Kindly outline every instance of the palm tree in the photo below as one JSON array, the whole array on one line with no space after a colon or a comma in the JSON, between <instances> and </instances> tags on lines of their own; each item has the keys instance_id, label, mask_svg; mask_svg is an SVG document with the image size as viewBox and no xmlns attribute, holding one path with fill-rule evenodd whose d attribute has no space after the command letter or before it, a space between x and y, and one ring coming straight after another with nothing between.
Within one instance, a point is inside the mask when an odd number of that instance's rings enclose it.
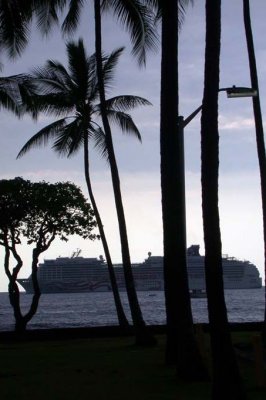
<instances>
[{"instance_id":1,"label":"palm tree","mask_svg":"<svg viewBox=\"0 0 266 400\"><path fill-rule=\"evenodd\" d=\"M252 88L257 91L257 96L253 97L253 108L255 123L256 134L257 150L259 164L261 184L262 213L263 217L263 226L264 248L264 268L266 273L266 159L264 135L263 123L260 103L259 88L258 77L257 72L256 61L250 15L250 9L249 0L243 0L243 9L245 30L247 46L249 61L251 84ZM265 306L264 315L264 319L263 336L266 344L266 308ZM265 286L265 305L266 303L266 284Z\"/></svg>"},{"instance_id":2,"label":"palm tree","mask_svg":"<svg viewBox=\"0 0 266 400\"><path fill-rule=\"evenodd\" d=\"M133 323L136 333L136 342L140 344L151 343L155 342L146 329L139 304L133 278L127 233L126 223L121 193L120 182L109 121L107 116L108 112L107 107L103 74L101 40L101 10L107 11L112 10L121 22L127 27L130 32L133 45L133 53L138 55L140 63L145 63L145 59L146 49L154 46L156 41L156 36L154 32L152 15L140 0L94 0L95 22L95 35L96 49L97 73L101 106L101 115L106 138L106 143L110 166L119 228L121 247L122 259L124 270L126 286ZM41 24L45 31L50 27L49 23L58 21L55 11L62 10L67 3L64 1L57 1L55 6L53 1L49 0L43 5L41 1L36 0L36 8L40 22L45 22L44 15L51 15L48 24ZM83 1L76 1L69 4L68 11L62 27L64 32L72 32L77 26L81 9L85 2Z\"/></svg>"},{"instance_id":3,"label":"palm tree","mask_svg":"<svg viewBox=\"0 0 266 400\"><path fill-rule=\"evenodd\" d=\"M37 96L35 100L38 110L53 114L66 116L52 123L35 134L24 146L19 153L19 157L26 153L30 148L46 143L48 139L54 138L54 149L60 153L69 156L74 155L83 144L84 150L84 164L85 174L88 190L95 214L103 244L117 309L120 324L125 327L128 325L121 303L107 242L99 212L93 194L89 170L89 154L88 139L94 139L103 155L108 155L106 147L106 135L96 121L100 116L100 107L97 102L99 98L99 91L97 79L95 56L87 57L84 48L82 40L77 43L69 42L67 48L69 67L69 73L60 62L48 61L45 67L37 69L30 77L30 81L35 81L39 92L42 96ZM116 96L106 101L108 118L115 123L124 131L132 134L140 140L140 134L132 118L125 112L137 106L150 104L147 100L136 96ZM111 80L122 49L118 49L108 57L103 57L103 70L104 84L108 85Z\"/></svg>"},{"instance_id":4,"label":"palm tree","mask_svg":"<svg viewBox=\"0 0 266 400\"><path fill-rule=\"evenodd\" d=\"M146 0L145 2L148 6L153 7L161 21L161 113L160 137L161 159L161 181L164 251L164 271L167 326L166 359L167 364L176 364L179 375L187 379L206 379L207 375L206 368L203 363L195 337L187 276L187 266L185 218L184 189L182 182L182 161L180 157L182 144L180 140L178 128L178 30L184 18L185 9L189 2L188 0L179 1L163 0Z\"/></svg>"},{"instance_id":5,"label":"palm tree","mask_svg":"<svg viewBox=\"0 0 266 400\"><path fill-rule=\"evenodd\" d=\"M136 343L143 345L156 343L154 339L147 330L142 314L141 309L139 304L132 271L129 247L127 232L126 222L123 204L118 169L114 149L111 129L108 118L108 110L106 102L105 88L103 76L102 50L101 27L101 0L94 0L95 20L95 46L96 52L97 74L99 87L100 103L102 121L106 137L106 144L110 165L111 174L117 214L119 228L121 248L123 267L124 269L125 281L131 312L134 328L135 326Z\"/></svg>"},{"instance_id":6,"label":"palm tree","mask_svg":"<svg viewBox=\"0 0 266 400\"><path fill-rule=\"evenodd\" d=\"M196 367L194 372L196 375L199 362L194 360L194 355L196 348L195 339L193 335L193 324L188 285L186 254L186 238L183 230L185 216L182 201L183 196L181 187L179 147L178 124L178 57L177 53L178 43L178 6L176 1L166 1L161 4L162 41L161 72L161 123L160 132L161 166L162 211L163 221L165 292L167 315L167 336L166 359L168 363L177 362L178 373L185 377L191 375L190 366ZM187 322L181 324L182 319ZM179 313L176 311L179 306Z\"/></svg>"},{"instance_id":7,"label":"palm tree","mask_svg":"<svg viewBox=\"0 0 266 400\"><path fill-rule=\"evenodd\" d=\"M231 340L224 294L222 267L222 249L219 219L218 196L219 139L218 124L218 104L221 22L221 1L206 0L206 34L205 67L204 88L201 127L201 141L202 163L201 170L202 178L202 203L205 249L205 264L206 284L211 342L213 371L213 383L212 398L216 400L223 399L245 399L241 382L239 372Z\"/></svg>"}]
</instances>

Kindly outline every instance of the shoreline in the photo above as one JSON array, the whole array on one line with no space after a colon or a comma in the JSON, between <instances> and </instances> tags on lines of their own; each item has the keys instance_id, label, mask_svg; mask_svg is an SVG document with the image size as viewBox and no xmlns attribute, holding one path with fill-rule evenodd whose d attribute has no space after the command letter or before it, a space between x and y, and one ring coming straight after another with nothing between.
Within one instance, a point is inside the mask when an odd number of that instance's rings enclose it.
<instances>
[{"instance_id":1,"label":"shoreline","mask_svg":"<svg viewBox=\"0 0 266 400\"><path fill-rule=\"evenodd\" d=\"M43 340L47 341L52 340L66 340L73 339L96 338L121 337L130 336L134 336L134 329L132 325L126 329L122 329L119 325L112 325L108 326L101 326L77 328L65 328L43 329L33 329L26 330L22 335L14 331L0 331L0 342L7 342L17 340L34 341ZM263 326L263 321L259 322L229 323L231 332L248 331L261 331ZM154 334L166 334L166 325L147 325L147 329L151 331ZM194 323L195 327L200 326L202 327L203 331L208 332L209 328L209 323Z\"/></svg>"}]
</instances>

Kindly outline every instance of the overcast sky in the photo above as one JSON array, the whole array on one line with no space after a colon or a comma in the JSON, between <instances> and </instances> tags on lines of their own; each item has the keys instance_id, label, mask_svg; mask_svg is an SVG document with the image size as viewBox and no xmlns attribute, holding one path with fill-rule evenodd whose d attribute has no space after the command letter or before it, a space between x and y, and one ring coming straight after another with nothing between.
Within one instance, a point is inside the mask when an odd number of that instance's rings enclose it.
<instances>
[{"instance_id":1,"label":"overcast sky","mask_svg":"<svg viewBox=\"0 0 266 400\"><path fill-rule=\"evenodd\" d=\"M132 262L142 262L150 250L153 255L162 255L162 231L161 214L159 132L160 54L150 54L146 68L139 70L136 62L130 54L130 45L127 35L112 18L104 18L103 49L109 52L120 46L127 46L118 66L113 91L108 95L131 94L146 97L154 105L136 110L133 115L142 135L142 145L131 137L124 136L118 131L114 131L115 147L120 173ZM252 101L248 98L230 99L222 92L219 98L220 155L220 211L223 253L253 262L263 275L263 251L261 206ZM0 179L9 179L18 176L35 181L44 180L53 182L70 180L80 186L86 194L81 153L70 159L60 158L48 147L33 150L17 161L16 155L27 140L43 126L52 120L43 115L36 124L28 116L19 121L11 114L1 109L0 126ZM187 116L202 103L203 85L205 32L205 1L195 0L195 6L188 9L180 37L179 56L179 103L180 115ZM242 13L242 0L223 0L222 5L222 43L220 87L236 86L251 86ZM201 206L200 171L200 118L198 115L185 129L187 226L188 245L199 244L204 255ZM95 152L91 161L93 186L114 262L121 262L120 245L108 165ZM39 33L33 30L30 43L22 57L13 62L3 60L5 66L2 76L28 71L33 67L43 65L47 59L55 59L65 64L65 41L57 29L46 39L42 39ZM266 56L265 25L266 5L265 0L252 0L251 13L260 87L262 113L266 112ZM67 244L59 241L54 242L40 260L62 256L70 256L79 247L84 257L96 257L103 253L100 242L84 241L78 238L71 238ZM82 24L75 38L83 37L88 53L94 52L93 20L90 8L84 8ZM19 277L27 277L30 273L31 250L25 245L20 249L25 263ZM0 291L7 291L7 282L3 270L3 249L1 249Z\"/></svg>"}]
</instances>

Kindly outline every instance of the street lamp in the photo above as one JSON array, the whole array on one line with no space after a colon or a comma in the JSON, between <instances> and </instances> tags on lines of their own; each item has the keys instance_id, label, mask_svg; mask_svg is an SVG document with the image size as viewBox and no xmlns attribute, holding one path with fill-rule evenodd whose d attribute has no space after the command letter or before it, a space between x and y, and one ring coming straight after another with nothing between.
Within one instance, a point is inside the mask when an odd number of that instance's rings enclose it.
<instances>
[{"instance_id":1,"label":"street lamp","mask_svg":"<svg viewBox=\"0 0 266 400\"><path fill-rule=\"evenodd\" d=\"M198 108L191 113L185 120L183 116L178 116L178 130L180 147L180 151L179 158L180 156L181 180L180 184L182 192L182 199L180 199L183 209L183 214L184 216L183 221L184 225L183 227L184 231L185 245L186 243L186 212L185 189L185 173L184 138L184 129L194 118L202 109L202 103ZM222 88L219 89L218 92L225 91L228 98L247 97L253 97L257 96L257 91L252 88L244 87L238 87L234 85L232 87Z\"/></svg>"},{"instance_id":2,"label":"street lamp","mask_svg":"<svg viewBox=\"0 0 266 400\"><path fill-rule=\"evenodd\" d=\"M227 93L227 97L229 98L248 97L253 97L257 96L257 90L251 89L253 88L241 87L237 87L233 85L231 88L223 88L219 89L219 93L221 91L226 91Z\"/></svg>"},{"instance_id":3,"label":"street lamp","mask_svg":"<svg viewBox=\"0 0 266 400\"><path fill-rule=\"evenodd\" d=\"M245 87L238 87L234 85L232 87L220 88L217 92L226 91L228 99L229 98L249 97L253 97L257 96L257 90L251 88ZM178 125L181 130L202 110L202 105L201 105L194 111L185 119L181 116L178 117ZM181 121L182 119L182 123L180 123Z\"/></svg>"}]
</instances>

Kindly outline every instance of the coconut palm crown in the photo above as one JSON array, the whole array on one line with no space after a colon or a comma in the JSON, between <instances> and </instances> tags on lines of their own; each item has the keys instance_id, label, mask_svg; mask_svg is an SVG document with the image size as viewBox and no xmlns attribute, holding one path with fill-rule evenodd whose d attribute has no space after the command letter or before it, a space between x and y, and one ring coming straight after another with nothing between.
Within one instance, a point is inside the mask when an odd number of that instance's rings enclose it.
<instances>
[{"instance_id":1,"label":"coconut palm crown","mask_svg":"<svg viewBox=\"0 0 266 400\"><path fill-rule=\"evenodd\" d=\"M69 156L75 153L83 144L85 134L94 139L95 146L99 148L102 155L108 157L105 144L105 135L98 122L100 111L95 55L88 57L84 48L81 38L77 43L71 42L67 43L68 71L60 62L49 60L44 67L35 69L31 74L27 75L28 79L35 84L35 92L33 100L29 106L37 110L57 117L61 117L42 129L29 139L20 151L18 157L22 156L33 147L46 144L49 139L54 139L53 148L61 154ZM140 132L130 116L125 112L139 105L151 105L146 99L137 96L121 95L106 100L109 121L118 125L122 131L132 134L141 140ZM119 48L107 56L103 56L104 76L104 82L107 89L110 85L113 77L115 67L124 48Z\"/></svg>"}]
</instances>

